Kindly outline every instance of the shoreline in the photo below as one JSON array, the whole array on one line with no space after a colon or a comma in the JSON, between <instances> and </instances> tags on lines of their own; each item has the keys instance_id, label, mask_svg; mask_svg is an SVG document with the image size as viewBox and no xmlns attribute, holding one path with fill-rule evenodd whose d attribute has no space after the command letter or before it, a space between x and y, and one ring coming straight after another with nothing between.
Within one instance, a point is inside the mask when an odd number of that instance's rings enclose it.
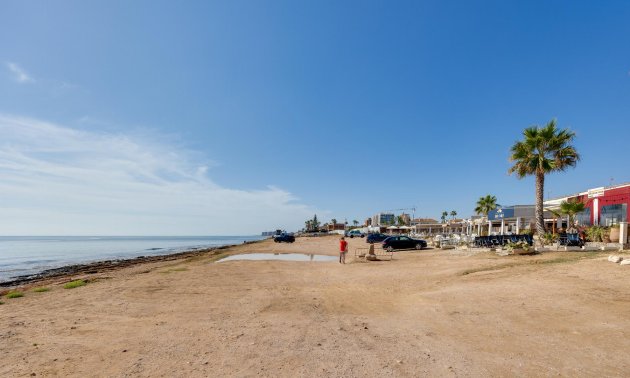
<instances>
[{"instance_id":1,"label":"shoreline","mask_svg":"<svg viewBox=\"0 0 630 378\"><path fill-rule=\"evenodd\" d=\"M325 375L330 376L534 376L547 375L578 376L621 376L630 366L628 358L602 359L628 347L627 269L606 259L607 252L552 252L530 256L499 256L489 252L470 254L437 249L401 251L391 260L372 262L354 260L353 251L365 247L365 240L349 239L350 256L347 264L285 261L235 261L216 263L221 257L241 253L296 253L338 256L338 237L296 239L294 243L255 242L101 266L97 275L86 269L77 274L28 283L19 289L23 296L0 298L0 354L11 363L0 366L0 376L91 376L95 371L108 376L276 376L281 377ZM63 287L69 280L85 279L87 285L75 288ZM344 352L352 358L338 359Z\"/></svg>"},{"instance_id":2,"label":"shoreline","mask_svg":"<svg viewBox=\"0 0 630 378\"><path fill-rule=\"evenodd\" d=\"M206 255L207 254L241 245L252 244L261 242L267 239L245 241L240 244L229 244L221 246L198 249L194 249L161 255L147 256L140 256L128 258L101 260L87 263L67 265L55 268L46 269L38 273L16 276L6 281L0 281L0 294L8 289L12 289L17 287L45 282L51 280L58 279L80 274L96 274L114 271L129 267L143 264L179 260Z\"/></svg>"}]
</instances>

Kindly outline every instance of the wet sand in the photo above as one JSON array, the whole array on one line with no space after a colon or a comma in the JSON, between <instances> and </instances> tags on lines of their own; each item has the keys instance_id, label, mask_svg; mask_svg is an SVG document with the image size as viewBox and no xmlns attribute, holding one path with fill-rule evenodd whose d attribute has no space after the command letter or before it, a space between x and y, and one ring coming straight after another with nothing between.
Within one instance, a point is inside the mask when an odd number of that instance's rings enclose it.
<instances>
[{"instance_id":1,"label":"wet sand","mask_svg":"<svg viewBox=\"0 0 630 378\"><path fill-rule=\"evenodd\" d=\"M52 290L38 294L26 288L24 298L1 299L0 312L0 376L174 376L505 376L626 376L630 368L630 320L629 267L607 262L608 254L557 252L534 256L500 257L492 254L433 250L397 252L393 261L352 262L353 249L366 246L364 239L350 239L350 255L346 266L335 262L253 261L214 262L227 254L276 252L337 255L337 237L299 238L292 244L278 244L268 241L212 251L176 260L151 262L95 273L83 272L42 283ZM89 280L87 286L63 290L62 283L77 278Z\"/></svg>"}]
</instances>

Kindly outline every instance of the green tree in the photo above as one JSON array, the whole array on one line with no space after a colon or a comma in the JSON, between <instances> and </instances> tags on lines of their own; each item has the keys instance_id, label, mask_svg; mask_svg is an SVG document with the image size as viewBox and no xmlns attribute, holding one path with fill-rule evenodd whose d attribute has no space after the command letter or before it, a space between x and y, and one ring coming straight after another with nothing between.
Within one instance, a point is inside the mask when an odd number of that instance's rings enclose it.
<instances>
[{"instance_id":1,"label":"green tree","mask_svg":"<svg viewBox=\"0 0 630 378\"><path fill-rule=\"evenodd\" d=\"M489 195L484 196L486 197L480 197L476 205L475 212L478 214L483 215L487 218L489 212L497 208L499 205L496 203L497 199L495 196Z\"/></svg>"},{"instance_id":2,"label":"green tree","mask_svg":"<svg viewBox=\"0 0 630 378\"><path fill-rule=\"evenodd\" d=\"M353 224L355 227L358 226L359 222L357 220L353 220Z\"/></svg>"},{"instance_id":3,"label":"green tree","mask_svg":"<svg viewBox=\"0 0 630 378\"><path fill-rule=\"evenodd\" d=\"M313 218L306 221L305 222L305 230L310 232L311 231L318 231L319 229L320 223L318 220L316 215L315 214Z\"/></svg>"},{"instance_id":4,"label":"green tree","mask_svg":"<svg viewBox=\"0 0 630 378\"><path fill-rule=\"evenodd\" d=\"M334 226L335 225L337 224L337 221L334 217L332 220L331 218L331 222Z\"/></svg>"},{"instance_id":5,"label":"green tree","mask_svg":"<svg viewBox=\"0 0 630 378\"><path fill-rule=\"evenodd\" d=\"M447 211L443 211L441 217L442 223L446 223L446 219L448 215L448 212Z\"/></svg>"},{"instance_id":6,"label":"green tree","mask_svg":"<svg viewBox=\"0 0 630 378\"><path fill-rule=\"evenodd\" d=\"M568 228L573 230L575 223L575 216L585 210L585 205L583 202L573 201L562 201L560 205L560 209L561 213L568 216Z\"/></svg>"},{"instance_id":7,"label":"green tree","mask_svg":"<svg viewBox=\"0 0 630 378\"><path fill-rule=\"evenodd\" d=\"M450 213L451 216L453 220L454 220L457 214L458 213L454 210L453 209Z\"/></svg>"},{"instance_id":8,"label":"green tree","mask_svg":"<svg viewBox=\"0 0 630 378\"><path fill-rule=\"evenodd\" d=\"M561 210L548 209L544 209L551 213L553 217L552 230L552 234L555 234L556 232L556 227L557 219L561 217L562 217L563 214L562 214Z\"/></svg>"},{"instance_id":9,"label":"green tree","mask_svg":"<svg viewBox=\"0 0 630 378\"><path fill-rule=\"evenodd\" d=\"M570 167L574 167L581 157L571 143L576 135L568 129L558 130L556 126L556 120L552 119L545 127L534 126L527 128L523 131L523 140L516 142L511 148L510 161L515 163L509 170L510 174L515 173L519 179L532 175L535 176L535 213L537 233L542 236L545 232L543 213L543 200L545 175L557 171L564 171Z\"/></svg>"},{"instance_id":10,"label":"green tree","mask_svg":"<svg viewBox=\"0 0 630 378\"><path fill-rule=\"evenodd\" d=\"M315 230L319 229L320 223L318 220L317 215L315 214L312 220L312 225Z\"/></svg>"}]
</instances>

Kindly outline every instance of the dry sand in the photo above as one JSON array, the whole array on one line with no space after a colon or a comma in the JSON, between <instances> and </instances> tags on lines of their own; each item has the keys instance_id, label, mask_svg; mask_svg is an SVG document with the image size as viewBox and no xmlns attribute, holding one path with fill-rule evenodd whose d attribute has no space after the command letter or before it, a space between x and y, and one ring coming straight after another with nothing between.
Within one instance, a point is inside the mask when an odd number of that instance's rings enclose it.
<instances>
[{"instance_id":1,"label":"dry sand","mask_svg":"<svg viewBox=\"0 0 630 378\"><path fill-rule=\"evenodd\" d=\"M532 256L499 257L487 253L475 254L453 251L428 250L397 252L393 261L336 263L324 262L247 261L213 263L218 256L209 254L178 261L144 264L111 272L90 275L90 284L69 291L58 284L49 284L50 292L36 293L27 289L23 298L5 299L0 308L0 376L221 376L376 376L628 376L630 372L630 267L607 262L607 254L561 252ZM336 255L337 238L298 238L294 244L276 244L270 241L240 246L213 253L276 252L299 252ZM350 250L365 245L364 239L351 239Z\"/></svg>"}]
</instances>

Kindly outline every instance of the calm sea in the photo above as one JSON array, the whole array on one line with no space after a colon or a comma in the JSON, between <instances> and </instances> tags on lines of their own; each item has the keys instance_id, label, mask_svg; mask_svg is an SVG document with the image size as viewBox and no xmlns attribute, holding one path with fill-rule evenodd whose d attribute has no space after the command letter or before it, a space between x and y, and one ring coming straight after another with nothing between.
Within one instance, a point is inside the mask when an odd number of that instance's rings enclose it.
<instances>
[{"instance_id":1,"label":"calm sea","mask_svg":"<svg viewBox=\"0 0 630 378\"><path fill-rule=\"evenodd\" d=\"M261 240L262 236L209 236L187 237L73 237L69 236L57 237L18 237L0 236L0 281L6 281L13 277L37 273L50 268L56 268L67 265L105 260L131 258L140 256L161 255L195 249L235 244L241 244L245 241Z\"/></svg>"}]
</instances>

